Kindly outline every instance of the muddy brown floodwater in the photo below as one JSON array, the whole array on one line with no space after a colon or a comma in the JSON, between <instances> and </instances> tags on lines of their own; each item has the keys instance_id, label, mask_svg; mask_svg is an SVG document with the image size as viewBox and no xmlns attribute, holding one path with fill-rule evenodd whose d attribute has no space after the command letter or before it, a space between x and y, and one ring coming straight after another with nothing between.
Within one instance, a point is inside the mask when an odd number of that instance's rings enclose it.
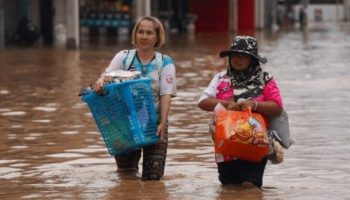
<instances>
[{"instance_id":1,"label":"muddy brown floodwater","mask_svg":"<svg viewBox=\"0 0 350 200\"><path fill-rule=\"evenodd\" d=\"M240 190L236 188L222 187L218 181L212 143L207 132L209 113L199 110L196 106L198 97L216 72L225 69L226 61L218 57L218 52L229 47L231 34L200 34L193 38L169 36L169 41L163 51L173 57L177 66L178 86L178 95L173 101L170 119L169 140L169 148L164 179L156 182L143 182L134 177L117 174L114 159L108 154L87 106L77 95L81 87L87 86L95 80L117 51L131 46L124 40L100 41L92 44L84 42L80 51L69 51L59 48L41 47L21 48L9 47L0 51L0 199L153 199L182 199L186 200L197 199L219 200L238 199L252 200L261 199L350 199L349 187L350 183L350 124L350 82L350 24L322 23L309 25L309 29L303 32L297 29L272 33L264 32L254 33L260 43L260 52L268 58L268 63L262 66L273 75L279 84L290 119L291 131L296 142L285 154L285 161L278 165L268 163L264 177L264 184L261 190Z\"/></svg>"}]
</instances>

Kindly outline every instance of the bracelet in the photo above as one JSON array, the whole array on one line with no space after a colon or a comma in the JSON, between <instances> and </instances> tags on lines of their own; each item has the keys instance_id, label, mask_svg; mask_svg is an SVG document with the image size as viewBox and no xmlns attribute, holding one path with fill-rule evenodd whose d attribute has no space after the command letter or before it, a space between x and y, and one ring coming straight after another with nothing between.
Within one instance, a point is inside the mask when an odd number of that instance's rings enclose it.
<instances>
[{"instance_id":1,"label":"bracelet","mask_svg":"<svg viewBox=\"0 0 350 200\"><path fill-rule=\"evenodd\" d=\"M256 111L258 107L258 102L256 101L254 101L255 103L254 109L252 110Z\"/></svg>"}]
</instances>

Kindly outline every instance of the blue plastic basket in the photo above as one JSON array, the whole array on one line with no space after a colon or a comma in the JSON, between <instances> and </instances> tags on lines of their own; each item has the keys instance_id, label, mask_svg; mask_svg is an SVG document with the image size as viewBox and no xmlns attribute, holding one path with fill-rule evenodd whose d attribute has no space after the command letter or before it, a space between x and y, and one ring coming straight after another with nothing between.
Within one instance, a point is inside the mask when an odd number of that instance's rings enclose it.
<instances>
[{"instance_id":1,"label":"blue plastic basket","mask_svg":"<svg viewBox=\"0 0 350 200\"><path fill-rule=\"evenodd\" d=\"M119 83L112 83L105 86L106 95L101 96L94 91L90 91L83 96L83 100L87 103L94 118L110 154L113 155L120 155L155 143L159 141L159 137L156 133L157 129L157 116L154 105L151 84L151 79L144 79L132 80Z\"/></svg>"}]
</instances>

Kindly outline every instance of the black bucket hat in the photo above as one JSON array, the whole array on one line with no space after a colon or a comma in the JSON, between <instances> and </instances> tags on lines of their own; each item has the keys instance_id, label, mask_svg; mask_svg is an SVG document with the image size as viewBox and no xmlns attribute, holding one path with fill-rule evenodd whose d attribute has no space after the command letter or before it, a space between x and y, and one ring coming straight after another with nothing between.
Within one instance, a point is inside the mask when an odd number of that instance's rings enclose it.
<instances>
[{"instance_id":1,"label":"black bucket hat","mask_svg":"<svg viewBox=\"0 0 350 200\"><path fill-rule=\"evenodd\" d=\"M266 63L267 61L268 60L264 57L261 57L258 53L258 47L257 40L254 38L250 36L237 36L235 37L234 37L230 50L228 50L220 52L220 57L230 56L231 55L235 53L242 53L250 55L257 60L262 63Z\"/></svg>"}]
</instances>

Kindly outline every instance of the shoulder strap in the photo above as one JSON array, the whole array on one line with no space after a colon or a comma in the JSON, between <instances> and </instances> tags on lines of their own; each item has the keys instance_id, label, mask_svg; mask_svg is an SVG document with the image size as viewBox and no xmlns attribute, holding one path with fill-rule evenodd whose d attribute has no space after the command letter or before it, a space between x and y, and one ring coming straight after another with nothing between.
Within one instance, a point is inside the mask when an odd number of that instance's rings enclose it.
<instances>
[{"instance_id":1,"label":"shoulder strap","mask_svg":"<svg viewBox=\"0 0 350 200\"><path fill-rule=\"evenodd\" d=\"M131 49L133 50L129 50L127 55L123 62L123 70L128 71L135 57L136 53L136 49ZM163 55L161 53L157 52L155 52L155 56L156 64L159 76L160 78L162 68L163 66Z\"/></svg>"},{"instance_id":2,"label":"shoulder strap","mask_svg":"<svg viewBox=\"0 0 350 200\"><path fill-rule=\"evenodd\" d=\"M135 57L136 51L136 49L131 49L133 50L129 50L127 55L123 62L123 70L126 71L129 69Z\"/></svg>"},{"instance_id":3,"label":"shoulder strap","mask_svg":"<svg viewBox=\"0 0 350 200\"><path fill-rule=\"evenodd\" d=\"M156 65L157 65L159 77L160 77L162 68L163 66L163 55L161 53L157 52L155 52Z\"/></svg>"}]
</instances>

